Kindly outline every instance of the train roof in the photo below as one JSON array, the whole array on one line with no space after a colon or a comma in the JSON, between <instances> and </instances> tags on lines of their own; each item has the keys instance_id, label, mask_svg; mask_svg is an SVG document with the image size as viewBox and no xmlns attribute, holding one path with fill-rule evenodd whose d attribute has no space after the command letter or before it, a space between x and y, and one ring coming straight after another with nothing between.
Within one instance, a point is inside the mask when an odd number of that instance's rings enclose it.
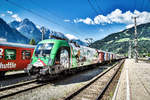
<instances>
[{"instance_id":1,"label":"train roof","mask_svg":"<svg viewBox=\"0 0 150 100\"><path fill-rule=\"evenodd\" d=\"M43 43L67 43L67 41L66 40L54 39L46 39L44 40L39 42L38 44Z\"/></svg>"},{"instance_id":2,"label":"train roof","mask_svg":"<svg viewBox=\"0 0 150 100\"><path fill-rule=\"evenodd\" d=\"M0 42L0 46L5 46L16 47L29 48L35 48L35 45L24 44L18 43L6 42Z\"/></svg>"}]
</instances>

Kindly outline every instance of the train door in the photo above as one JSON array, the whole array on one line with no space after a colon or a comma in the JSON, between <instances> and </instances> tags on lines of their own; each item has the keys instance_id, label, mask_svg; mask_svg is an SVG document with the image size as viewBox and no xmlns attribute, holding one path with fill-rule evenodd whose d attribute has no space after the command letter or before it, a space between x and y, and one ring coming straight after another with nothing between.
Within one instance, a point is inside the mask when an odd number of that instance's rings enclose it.
<instances>
[{"instance_id":1,"label":"train door","mask_svg":"<svg viewBox=\"0 0 150 100\"><path fill-rule=\"evenodd\" d=\"M56 55L55 60L55 73L59 72L63 70L69 69L70 67L70 51L69 47L60 47Z\"/></svg>"},{"instance_id":2,"label":"train door","mask_svg":"<svg viewBox=\"0 0 150 100\"><path fill-rule=\"evenodd\" d=\"M60 53L60 63L64 68L65 69L69 69L70 67L70 53L68 48L66 47L62 47Z\"/></svg>"},{"instance_id":3,"label":"train door","mask_svg":"<svg viewBox=\"0 0 150 100\"><path fill-rule=\"evenodd\" d=\"M16 62L17 50L13 48L7 47L2 47L4 48L0 48L0 60L1 58L0 67L0 74L2 77L5 73L5 72L14 69L12 70L16 69Z\"/></svg>"},{"instance_id":4,"label":"train door","mask_svg":"<svg viewBox=\"0 0 150 100\"><path fill-rule=\"evenodd\" d=\"M16 69L16 62L17 54L17 50L14 48L6 48L4 51L4 62L6 64L2 66L7 70Z\"/></svg>"},{"instance_id":5,"label":"train door","mask_svg":"<svg viewBox=\"0 0 150 100\"><path fill-rule=\"evenodd\" d=\"M20 63L18 67L19 69L23 69L27 67L27 66L30 62L32 55L31 57L32 53L31 55L31 50L21 49L20 50Z\"/></svg>"},{"instance_id":6,"label":"train door","mask_svg":"<svg viewBox=\"0 0 150 100\"><path fill-rule=\"evenodd\" d=\"M104 53L102 52L99 53L99 58L101 64L104 60Z\"/></svg>"},{"instance_id":7,"label":"train door","mask_svg":"<svg viewBox=\"0 0 150 100\"><path fill-rule=\"evenodd\" d=\"M77 64L74 64L76 68L79 64L80 66L81 55L81 51L79 50L81 50L79 45L75 42L72 43L70 43L70 45L72 48L72 53L74 56L73 61L74 59L73 63L77 62L75 63Z\"/></svg>"}]
</instances>

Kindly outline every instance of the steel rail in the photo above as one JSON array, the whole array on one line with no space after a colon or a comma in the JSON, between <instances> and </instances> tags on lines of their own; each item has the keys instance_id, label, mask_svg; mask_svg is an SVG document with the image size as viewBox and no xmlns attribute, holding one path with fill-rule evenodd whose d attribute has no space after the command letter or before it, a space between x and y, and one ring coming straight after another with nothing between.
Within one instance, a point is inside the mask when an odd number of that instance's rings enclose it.
<instances>
[{"instance_id":1,"label":"steel rail","mask_svg":"<svg viewBox=\"0 0 150 100\"><path fill-rule=\"evenodd\" d=\"M82 87L70 95L65 98L64 100L68 100L72 99L76 96L82 91L88 87L92 84L97 80L107 73L108 72L113 68L118 65L118 63L114 65L113 66L102 73L98 75L91 81L87 84Z\"/></svg>"},{"instance_id":2,"label":"steel rail","mask_svg":"<svg viewBox=\"0 0 150 100\"><path fill-rule=\"evenodd\" d=\"M50 84L48 82L46 83L38 84L35 86L30 87L25 89L20 89L22 90L17 91L7 94L0 96L0 99L9 97L23 92L37 88L45 85ZM15 86L11 86L5 87L0 89L0 92L6 91L11 89L11 90L19 87L29 85L33 83L36 83L37 81L38 80L34 80L32 81L26 82L14 85Z\"/></svg>"},{"instance_id":3,"label":"steel rail","mask_svg":"<svg viewBox=\"0 0 150 100\"><path fill-rule=\"evenodd\" d=\"M35 82L36 82L35 78L34 80L24 82L11 85L0 88L0 92L2 92L2 91L14 88L18 87L29 84Z\"/></svg>"},{"instance_id":4,"label":"steel rail","mask_svg":"<svg viewBox=\"0 0 150 100\"><path fill-rule=\"evenodd\" d=\"M118 65L119 67L110 79L107 83L105 87L104 87L102 91L99 95L96 100L100 100L103 96L105 92L109 86L110 84L113 80L117 74L124 62L124 60Z\"/></svg>"}]
</instances>

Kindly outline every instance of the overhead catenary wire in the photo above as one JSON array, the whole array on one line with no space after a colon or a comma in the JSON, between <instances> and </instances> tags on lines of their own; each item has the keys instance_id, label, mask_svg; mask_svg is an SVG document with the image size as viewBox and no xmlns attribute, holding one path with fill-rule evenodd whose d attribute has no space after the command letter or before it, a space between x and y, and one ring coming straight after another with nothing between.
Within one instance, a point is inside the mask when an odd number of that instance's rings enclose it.
<instances>
[{"instance_id":1,"label":"overhead catenary wire","mask_svg":"<svg viewBox=\"0 0 150 100\"><path fill-rule=\"evenodd\" d=\"M88 0L88 2L91 7L95 12L98 16L99 14L99 13L93 5L90 0Z\"/></svg>"},{"instance_id":2,"label":"overhead catenary wire","mask_svg":"<svg viewBox=\"0 0 150 100\"><path fill-rule=\"evenodd\" d=\"M142 0L141 7L141 12L143 10L144 2L144 0Z\"/></svg>"},{"instance_id":3,"label":"overhead catenary wire","mask_svg":"<svg viewBox=\"0 0 150 100\"><path fill-rule=\"evenodd\" d=\"M98 0L95 0L96 5L100 11L104 14L104 11L101 7L97 1ZM111 29L112 27L108 25L105 27L108 27L108 29ZM100 2L101 0L98 1Z\"/></svg>"},{"instance_id":4,"label":"overhead catenary wire","mask_svg":"<svg viewBox=\"0 0 150 100\"><path fill-rule=\"evenodd\" d=\"M39 7L45 11L46 11L47 14L52 15L55 17L59 18L57 19L62 19L64 21L65 18L63 16L59 15L53 11L52 12L52 8L50 11L45 7L41 6L39 3L35 2L33 1L35 0L31 0L29 1L33 3L31 4L35 4L34 5ZM78 26L75 27L79 30L80 30ZM75 33L80 33L78 32L74 31L76 32ZM75 36L78 37L79 39L79 36ZM69 24L71 23L66 23ZM77 24L76 23L76 25L77 25ZM68 30L68 27L67 28ZM77 35L78 34L76 34L76 35Z\"/></svg>"},{"instance_id":5,"label":"overhead catenary wire","mask_svg":"<svg viewBox=\"0 0 150 100\"><path fill-rule=\"evenodd\" d=\"M51 24L53 23L53 24L63 27L63 28L71 31L72 32L77 33L79 33L73 30L71 30L67 27L65 27L65 26L58 23L52 20L47 17L45 17L45 16L40 14L33 11L18 4L10 0L4 0L7 2L13 5L26 11L41 18L45 20Z\"/></svg>"},{"instance_id":6,"label":"overhead catenary wire","mask_svg":"<svg viewBox=\"0 0 150 100\"><path fill-rule=\"evenodd\" d=\"M63 19L64 19L64 17L57 14L53 11L52 10L50 11L45 7L41 6L39 3L35 2L33 1L35 0L31 0L29 1L33 3L32 4L36 5L42 9L48 13L46 14L52 15L60 19L60 18Z\"/></svg>"},{"instance_id":7,"label":"overhead catenary wire","mask_svg":"<svg viewBox=\"0 0 150 100\"><path fill-rule=\"evenodd\" d=\"M93 5L91 1L89 0L88 1L89 4L93 10L97 15L100 19L101 19L99 15L100 14L97 10ZM96 5L100 10L100 12L101 10L104 15L104 12L98 4L99 3L95 0L96 4ZM111 29L112 27L108 25L105 26L109 28L107 29Z\"/></svg>"},{"instance_id":8,"label":"overhead catenary wire","mask_svg":"<svg viewBox=\"0 0 150 100\"><path fill-rule=\"evenodd\" d=\"M51 20L47 17L45 17L29 9L17 4L18 3L13 2L10 0L4 0L11 4L17 7L25 10L41 18L54 24L59 25L59 24Z\"/></svg>"},{"instance_id":9,"label":"overhead catenary wire","mask_svg":"<svg viewBox=\"0 0 150 100\"><path fill-rule=\"evenodd\" d=\"M100 11L104 14L104 12L102 8L100 7L98 2L97 1L97 0L95 0L96 5ZM99 0L100 1L102 0Z\"/></svg>"},{"instance_id":10,"label":"overhead catenary wire","mask_svg":"<svg viewBox=\"0 0 150 100\"><path fill-rule=\"evenodd\" d=\"M136 11L136 0L135 0L134 4L134 8Z\"/></svg>"}]
</instances>

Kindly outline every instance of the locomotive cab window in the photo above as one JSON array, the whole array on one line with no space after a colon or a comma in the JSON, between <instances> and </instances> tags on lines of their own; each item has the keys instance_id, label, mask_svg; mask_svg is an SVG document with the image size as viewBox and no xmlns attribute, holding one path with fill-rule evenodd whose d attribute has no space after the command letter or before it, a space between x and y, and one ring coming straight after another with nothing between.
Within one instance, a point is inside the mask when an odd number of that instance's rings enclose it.
<instances>
[{"instance_id":1,"label":"locomotive cab window","mask_svg":"<svg viewBox=\"0 0 150 100\"><path fill-rule=\"evenodd\" d=\"M16 50L14 49L5 49L4 56L5 54L5 60L15 60L16 58Z\"/></svg>"},{"instance_id":2,"label":"locomotive cab window","mask_svg":"<svg viewBox=\"0 0 150 100\"><path fill-rule=\"evenodd\" d=\"M38 44L35 50L35 54L36 56L40 55L43 56L47 56L45 55L49 56L53 47L53 43L40 43L42 44Z\"/></svg>"},{"instance_id":3,"label":"locomotive cab window","mask_svg":"<svg viewBox=\"0 0 150 100\"><path fill-rule=\"evenodd\" d=\"M27 59L31 59L31 51L29 50L23 50L22 53L22 58L23 60Z\"/></svg>"}]
</instances>

